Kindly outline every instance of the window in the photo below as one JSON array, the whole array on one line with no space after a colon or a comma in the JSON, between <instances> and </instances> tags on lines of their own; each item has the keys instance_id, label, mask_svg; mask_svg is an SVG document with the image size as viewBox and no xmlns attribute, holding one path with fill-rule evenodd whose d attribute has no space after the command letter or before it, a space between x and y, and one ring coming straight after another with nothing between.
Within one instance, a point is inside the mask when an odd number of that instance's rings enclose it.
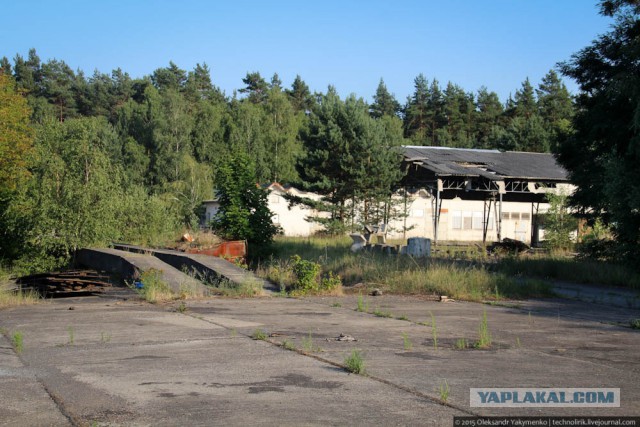
<instances>
[{"instance_id":1,"label":"window","mask_svg":"<svg viewBox=\"0 0 640 427\"><path fill-rule=\"evenodd\" d=\"M511 215L511 220L520 220L520 213L516 212L512 212Z\"/></svg>"},{"instance_id":2,"label":"window","mask_svg":"<svg viewBox=\"0 0 640 427\"><path fill-rule=\"evenodd\" d=\"M530 213L521 213L521 218L522 220L526 220L526 221L530 220Z\"/></svg>"},{"instance_id":3,"label":"window","mask_svg":"<svg viewBox=\"0 0 640 427\"><path fill-rule=\"evenodd\" d=\"M462 229L462 212L460 211L453 211L452 214L452 228L455 229Z\"/></svg>"},{"instance_id":4,"label":"window","mask_svg":"<svg viewBox=\"0 0 640 427\"><path fill-rule=\"evenodd\" d=\"M483 228L483 212L473 212L473 218L472 223L474 231L475 230L482 230Z\"/></svg>"},{"instance_id":5,"label":"window","mask_svg":"<svg viewBox=\"0 0 640 427\"><path fill-rule=\"evenodd\" d=\"M502 220L509 220L510 218L510 213L508 212L502 212Z\"/></svg>"},{"instance_id":6,"label":"window","mask_svg":"<svg viewBox=\"0 0 640 427\"><path fill-rule=\"evenodd\" d=\"M472 229L473 221L473 213L471 212L464 212L463 215L463 229L468 230Z\"/></svg>"}]
</instances>

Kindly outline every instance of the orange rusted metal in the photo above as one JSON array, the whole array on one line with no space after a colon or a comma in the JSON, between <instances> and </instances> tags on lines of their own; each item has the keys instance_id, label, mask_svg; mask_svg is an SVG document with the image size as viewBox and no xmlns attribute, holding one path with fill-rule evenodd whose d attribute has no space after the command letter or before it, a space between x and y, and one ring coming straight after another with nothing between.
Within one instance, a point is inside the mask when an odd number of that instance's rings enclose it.
<instances>
[{"instance_id":1,"label":"orange rusted metal","mask_svg":"<svg viewBox=\"0 0 640 427\"><path fill-rule=\"evenodd\" d=\"M201 248L203 249L193 248L187 249L186 252L192 254L200 254L224 258L231 261L244 260L247 253L247 248L246 241L227 241L210 248Z\"/></svg>"}]
</instances>

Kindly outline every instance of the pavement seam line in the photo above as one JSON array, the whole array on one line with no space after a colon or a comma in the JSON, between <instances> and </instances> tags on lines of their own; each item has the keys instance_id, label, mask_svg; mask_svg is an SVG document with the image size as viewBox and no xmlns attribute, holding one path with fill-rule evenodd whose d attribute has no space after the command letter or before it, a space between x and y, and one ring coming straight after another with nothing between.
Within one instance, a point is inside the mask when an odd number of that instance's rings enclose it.
<instances>
[{"instance_id":1,"label":"pavement seam line","mask_svg":"<svg viewBox=\"0 0 640 427\"><path fill-rule=\"evenodd\" d=\"M71 411L66 408L62 399L50 390L41 378L36 374L34 378L38 384L42 387L45 392L54 403L60 412L64 417L68 419L71 425L80 427L87 424L81 421L78 416ZM9 345L11 349L22 366L23 369L29 369L28 365L24 361L13 345ZM8 340L7 334L2 333L0 336Z\"/></svg>"},{"instance_id":2,"label":"pavement seam line","mask_svg":"<svg viewBox=\"0 0 640 427\"><path fill-rule=\"evenodd\" d=\"M369 378L373 380L386 385L411 394L415 396L429 401L436 404L454 409L470 415L476 416L479 415L463 407L450 403L444 401L438 398L405 386L393 382L380 377L367 374L368 375L359 375L365 378ZM295 350L286 350L289 351L294 351L299 354L333 366L338 367L348 372L345 365L333 361L304 351L296 348ZM186 313L179 313L199 320L216 325L228 330L233 329L210 320L202 318ZM268 343L273 346L278 347L285 350L283 344L269 339L263 339L265 340L260 340ZM255 341L250 335L239 333L238 334Z\"/></svg>"}]
</instances>

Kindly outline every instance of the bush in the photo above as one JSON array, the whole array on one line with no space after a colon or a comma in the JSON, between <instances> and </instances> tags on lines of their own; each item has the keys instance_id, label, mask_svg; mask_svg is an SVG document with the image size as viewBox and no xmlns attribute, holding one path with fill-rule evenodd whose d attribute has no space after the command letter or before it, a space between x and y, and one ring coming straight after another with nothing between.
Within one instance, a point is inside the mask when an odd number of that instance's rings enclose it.
<instances>
[{"instance_id":1,"label":"bush","mask_svg":"<svg viewBox=\"0 0 640 427\"><path fill-rule=\"evenodd\" d=\"M319 287L318 280L321 269L320 264L310 261L301 259L297 254L291 257L292 263L292 269L297 281L295 285L295 288L304 292L311 291L318 291Z\"/></svg>"}]
</instances>

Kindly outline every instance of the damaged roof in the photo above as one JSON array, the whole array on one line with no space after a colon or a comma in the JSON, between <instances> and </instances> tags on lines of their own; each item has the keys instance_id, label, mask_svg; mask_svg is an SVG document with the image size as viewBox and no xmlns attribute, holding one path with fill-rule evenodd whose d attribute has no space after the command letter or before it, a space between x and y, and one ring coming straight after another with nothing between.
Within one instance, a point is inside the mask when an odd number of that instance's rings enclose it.
<instances>
[{"instance_id":1,"label":"damaged roof","mask_svg":"<svg viewBox=\"0 0 640 427\"><path fill-rule=\"evenodd\" d=\"M502 152L498 150L466 149L442 147L416 146L402 146L404 162L417 164L431 172L438 177L456 176L461 177L481 177L493 180L514 179L548 181L568 181L567 171L557 163L553 155L546 153L514 152Z\"/></svg>"}]
</instances>

